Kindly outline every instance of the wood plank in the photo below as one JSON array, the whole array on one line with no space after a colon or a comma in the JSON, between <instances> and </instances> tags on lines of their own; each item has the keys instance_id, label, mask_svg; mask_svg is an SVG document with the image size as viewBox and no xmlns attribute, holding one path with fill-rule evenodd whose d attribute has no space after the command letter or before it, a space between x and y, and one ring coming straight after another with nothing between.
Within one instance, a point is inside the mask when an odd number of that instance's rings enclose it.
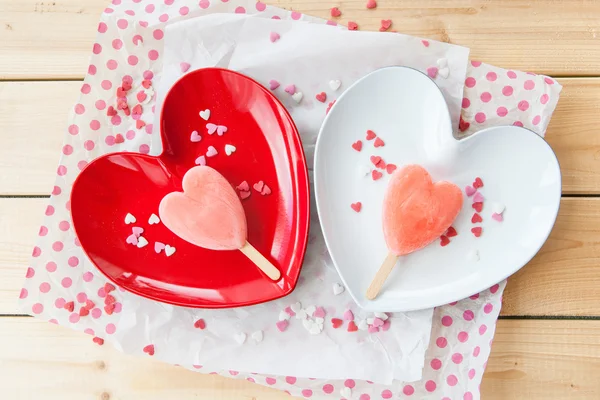
<instances>
[{"instance_id":1,"label":"wood plank","mask_svg":"<svg viewBox=\"0 0 600 400\"><path fill-rule=\"evenodd\" d=\"M62 141L67 124L68 112L75 102L80 88L81 82L0 82L0 124L4 132L14 133L3 137L3 144L0 148L0 194L49 194L53 185ZM563 174L563 193L600 194L600 78L564 78L559 80L565 87L547 134L548 140L558 155Z\"/></svg>"},{"instance_id":2,"label":"wood plank","mask_svg":"<svg viewBox=\"0 0 600 400\"><path fill-rule=\"evenodd\" d=\"M502 314L507 316L536 315L600 316L600 293L597 289L597 284L600 280L600 253L597 245L600 241L600 198L564 198L555 229L539 254L515 276L511 277L505 294ZM15 302L24 279L25 272L41 221L47 199L13 199L5 198L0 200L0 314L9 314L17 312Z\"/></svg>"},{"instance_id":3,"label":"wood plank","mask_svg":"<svg viewBox=\"0 0 600 400\"><path fill-rule=\"evenodd\" d=\"M186 399L242 400L278 400L291 399L286 394L244 381L199 374L143 357L135 357L121 354L109 345L96 346L87 335L30 318L0 318L0 363L3 367L0 382L4 395L11 399L79 400L84 399L141 398L147 400L171 398ZM600 394L600 365L597 361L600 356L600 321L538 321L500 320L498 326L492 352L482 384L482 398L494 400L533 398L538 399L597 399Z\"/></svg>"},{"instance_id":4,"label":"wood plank","mask_svg":"<svg viewBox=\"0 0 600 400\"><path fill-rule=\"evenodd\" d=\"M472 58L500 66L557 76L574 75L600 75L600 47L596 44L600 22L600 4L586 0L573 0L566 2L550 0L512 0L508 3L504 0L378 0L379 6L376 10L366 10L366 0L323 1L319 0L266 0L268 4L294 9L312 15L328 18L331 5L338 5L344 14L340 22L357 21L362 29L378 30L381 19L393 19L395 29L405 33L463 45L472 48ZM46 79L84 77L100 14L108 2L104 0L61 0L42 2L35 0L0 0L0 79L41 78Z\"/></svg>"}]
</instances>

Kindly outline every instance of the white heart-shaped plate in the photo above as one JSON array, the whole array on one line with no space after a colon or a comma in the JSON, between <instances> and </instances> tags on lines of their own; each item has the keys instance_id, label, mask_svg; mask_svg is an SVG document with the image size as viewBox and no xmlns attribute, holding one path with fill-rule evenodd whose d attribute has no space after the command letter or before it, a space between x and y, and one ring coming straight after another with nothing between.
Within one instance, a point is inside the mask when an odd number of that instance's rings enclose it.
<instances>
[{"instance_id":1,"label":"white heart-shaped plate","mask_svg":"<svg viewBox=\"0 0 600 400\"><path fill-rule=\"evenodd\" d=\"M435 83L419 71L402 67L390 67L375 71L358 81L339 98L325 119L316 145L314 175L317 208L327 247L341 278L357 304L367 311L408 311L434 307L464 298L490 287L516 272L537 253L549 235L556 219L561 198L561 178L559 164L550 146L535 133L519 127L507 126L486 129L460 141L453 137L450 117L444 97ZM372 155L381 156L386 162L398 165L420 164L430 172L434 181L446 180L457 184L462 190L480 176L484 183L480 191L484 198L483 223L471 224L473 200L465 195L463 208L453 226L459 233L443 248L438 239L424 249L400 258L378 297L372 301L366 299L366 290L388 253L382 230L382 205L389 174L379 169L385 176L375 182L370 175L361 176L364 168L375 169L369 160ZM505 204L504 222L492 220L493 203ZM373 130L386 144L375 149L373 141L365 140L366 130ZM470 231L475 226L483 227L483 234L478 239ZM362 149L359 153L350 146L357 140L362 140ZM351 209L351 203L362 202L362 210L358 213ZM471 257L476 250L479 255L479 262Z\"/></svg>"}]
</instances>

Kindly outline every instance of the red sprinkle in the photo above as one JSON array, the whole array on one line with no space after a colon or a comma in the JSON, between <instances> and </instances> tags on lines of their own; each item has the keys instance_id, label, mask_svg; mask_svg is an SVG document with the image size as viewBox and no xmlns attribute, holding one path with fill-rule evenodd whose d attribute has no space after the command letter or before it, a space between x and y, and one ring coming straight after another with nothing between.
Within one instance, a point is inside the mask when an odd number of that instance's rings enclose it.
<instances>
[{"instance_id":1,"label":"red sprinkle","mask_svg":"<svg viewBox=\"0 0 600 400\"><path fill-rule=\"evenodd\" d=\"M106 283L104 286L104 290L106 294L107 294L115 290L116 288L113 284L109 283Z\"/></svg>"},{"instance_id":2,"label":"red sprinkle","mask_svg":"<svg viewBox=\"0 0 600 400\"><path fill-rule=\"evenodd\" d=\"M74 301L70 301L70 302L65 303L63 307L66 310L70 312L73 312L74 310Z\"/></svg>"},{"instance_id":3,"label":"red sprinkle","mask_svg":"<svg viewBox=\"0 0 600 400\"><path fill-rule=\"evenodd\" d=\"M449 227L446 233L446 236L450 238L450 237L454 237L457 236L457 232L454 227L451 226L450 229Z\"/></svg>"},{"instance_id":4,"label":"red sprinkle","mask_svg":"<svg viewBox=\"0 0 600 400\"><path fill-rule=\"evenodd\" d=\"M143 80L142 82L142 86L146 89L150 88L152 84L150 80Z\"/></svg>"},{"instance_id":5,"label":"red sprinkle","mask_svg":"<svg viewBox=\"0 0 600 400\"><path fill-rule=\"evenodd\" d=\"M463 116L460 116L459 125L459 130L462 132L466 131L470 126L470 123L465 121L462 117Z\"/></svg>"},{"instance_id":6,"label":"red sprinkle","mask_svg":"<svg viewBox=\"0 0 600 400\"><path fill-rule=\"evenodd\" d=\"M386 31L390 28L392 24L392 20L381 20L381 25L379 30L382 32Z\"/></svg>"},{"instance_id":7,"label":"red sprinkle","mask_svg":"<svg viewBox=\"0 0 600 400\"><path fill-rule=\"evenodd\" d=\"M338 7L332 7L330 13L332 17L340 17L342 14Z\"/></svg>"},{"instance_id":8,"label":"red sprinkle","mask_svg":"<svg viewBox=\"0 0 600 400\"><path fill-rule=\"evenodd\" d=\"M482 227L475 227L471 229L471 231L474 235L476 237L480 237L482 233Z\"/></svg>"},{"instance_id":9,"label":"red sprinkle","mask_svg":"<svg viewBox=\"0 0 600 400\"><path fill-rule=\"evenodd\" d=\"M375 0L368 0L367 5L366 4L367 9L375 9L377 6L377 4Z\"/></svg>"},{"instance_id":10,"label":"red sprinkle","mask_svg":"<svg viewBox=\"0 0 600 400\"><path fill-rule=\"evenodd\" d=\"M382 158L380 162L379 160L379 162L376 166L377 168L382 169L386 169L387 165L383 159Z\"/></svg>"},{"instance_id":11,"label":"red sprinkle","mask_svg":"<svg viewBox=\"0 0 600 400\"><path fill-rule=\"evenodd\" d=\"M123 110L123 111L126 116L130 116L131 115L131 111L130 111L129 107L125 107Z\"/></svg>"},{"instance_id":12,"label":"red sprinkle","mask_svg":"<svg viewBox=\"0 0 600 400\"><path fill-rule=\"evenodd\" d=\"M94 337L93 340L93 342L99 345L103 345L104 343L104 339L98 337Z\"/></svg>"},{"instance_id":13,"label":"red sprinkle","mask_svg":"<svg viewBox=\"0 0 600 400\"><path fill-rule=\"evenodd\" d=\"M471 219L471 222L474 223L481 223L483 220L481 216L477 213L474 213Z\"/></svg>"},{"instance_id":14,"label":"red sprinkle","mask_svg":"<svg viewBox=\"0 0 600 400\"><path fill-rule=\"evenodd\" d=\"M135 114L142 114L143 110L142 111L142 106L139 104L138 104L132 109L132 113Z\"/></svg>"},{"instance_id":15,"label":"red sprinkle","mask_svg":"<svg viewBox=\"0 0 600 400\"><path fill-rule=\"evenodd\" d=\"M359 152L362 150L362 142L363 141L359 140L352 144L352 148Z\"/></svg>"},{"instance_id":16,"label":"red sprinkle","mask_svg":"<svg viewBox=\"0 0 600 400\"><path fill-rule=\"evenodd\" d=\"M375 139L374 146L376 148L385 146L385 144L383 140L378 137Z\"/></svg>"},{"instance_id":17,"label":"red sprinkle","mask_svg":"<svg viewBox=\"0 0 600 400\"><path fill-rule=\"evenodd\" d=\"M439 238L441 239L440 243L442 247L443 247L449 244L450 242L449 238L447 236L443 235Z\"/></svg>"},{"instance_id":18,"label":"red sprinkle","mask_svg":"<svg viewBox=\"0 0 600 400\"><path fill-rule=\"evenodd\" d=\"M326 110L326 114L328 114L328 113L335 103L337 101L335 100L329 103L327 108Z\"/></svg>"},{"instance_id":19,"label":"red sprinkle","mask_svg":"<svg viewBox=\"0 0 600 400\"><path fill-rule=\"evenodd\" d=\"M121 134L117 134L115 137L115 143L120 144L118 143L123 143L125 141L123 135Z\"/></svg>"},{"instance_id":20,"label":"red sprinkle","mask_svg":"<svg viewBox=\"0 0 600 400\"><path fill-rule=\"evenodd\" d=\"M118 98L125 97L127 92L123 87L118 87L116 91L116 95Z\"/></svg>"},{"instance_id":21,"label":"red sprinkle","mask_svg":"<svg viewBox=\"0 0 600 400\"><path fill-rule=\"evenodd\" d=\"M325 103L327 96L325 92L321 92L315 96L318 101L322 103Z\"/></svg>"},{"instance_id":22,"label":"red sprinkle","mask_svg":"<svg viewBox=\"0 0 600 400\"><path fill-rule=\"evenodd\" d=\"M128 91L132 88L132 80L127 79L123 79L122 82L122 86L123 90L127 92Z\"/></svg>"},{"instance_id":23,"label":"red sprinkle","mask_svg":"<svg viewBox=\"0 0 600 400\"><path fill-rule=\"evenodd\" d=\"M350 321L348 325L347 331L350 332L355 332L359 329L358 328L354 321Z\"/></svg>"},{"instance_id":24,"label":"red sprinkle","mask_svg":"<svg viewBox=\"0 0 600 400\"><path fill-rule=\"evenodd\" d=\"M84 307L81 307L79 313L80 316L83 317L89 315L90 311L90 310Z\"/></svg>"},{"instance_id":25,"label":"red sprinkle","mask_svg":"<svg viewBox=\"0 0 600 400\"><path fill-rule=\"evenodd\" d=\"M109 294L105 298L105 303L106 305L110 305L116 303L116 301L115 297Z\"/></svg>"},{"instance_id":26,"label":"red sprinkle","mask_svg":"<svg viewBox=\"0 0 600 400\"><path fill-rule=\"evenodd\" d=\"M137 120L136 123L136 127L137 129L141 129L146 126L146 123L145 122L141 120Z\"/></svg>"},{"instance_id":27,"label":"red sprinkle","mask_svg":"<svg viewBox=\"0 0 600 400\"><path fill-rule=\"evenodd\" d=\"M378 164L382 161L382 158L379 156L372 156L371 155L370 160L377 168Z\"/></svg>"},{"instance_id":28,"label":"red sprinkle","mask_svg":"<svg viewBox=\"0 0 600 400\"><path fill-rule=\"evenodd\" d=\"M394 164L387 164L386 169L386 171L389 173L387 174L392 174L397 168L398 167Z\"/></svg>"},{"instance_id":29,"label":"red sprinkle","mask_svg":"<svg viewBox=\"0 0 600 400\"><path fill-rule=\"evenodd\" d=\"M107 315L112 315L115 309L115 304L107 304L109 305L105 305L104 309Z\"/></svg>"},{"instance_id":30,"label":"red sprinkle","mask_svg":"<svg viewBox=\"0 0 600 400\"><path fill-rule=\"evenodd\" d=\"M357 213L361 211L362 207L362 203L361 202L351 203L351 208Z\"/></svg>"},{"instance_id":31,"label":"red sprinkle","mask_svg":"<svg viewBox=\"0 0 600 400\"><path fill-rule=\"evenodd\" d=\"M375 182L376 181L382 177L383 175L382 173L376 170L373 170L372 173L372 178Z\"/></svg>"},{"instance_id":32,"label":"red sprinkle","mask_svg":"<svg viewBox=\"0 0 600 400\"><path fill-rule=\"evenodd\" d=\"M481 202L476 202L472 204L472 208L476 210L477 212L481 213L483 208L483 203Z\"/></svg>"},{"instance_id":33,"label":"red sprinkle","mask_svg":"<svg viewBox=\"0 0 600 400\"><path fill-rule=\"evenodd\" d=\"M87 301L86 299L85 308L87 308L89 310L93 309L95 307L95 303L92 301L88 299Z\"/></svg>"},{"instance_id":34,"label":"red sprinkle","mask_svg":"<svg viewBox=\"0 0 600 400\"><path fill-rule=\"evenodd\" d=\"M153 356L155 354L155 350L154 345L148 345L143 348L143 352L149 354L151 356Z\"/></svg>"},{"instance_id":35,"label":"red sprinkle","mask_svg":"<svg viewBox=\"0 0 600 400\"><path fill-rule=\"evenodd\" d=\"M483 181L482 182L481 178L477 177L473 183L473 187L476 189L478 189L484 186Z\"/></svg>"},{"instance_id":36,"label":"red sprinkle","mask_svg":"<svg viewBox=\"0 0 600 400\"><path fill-rule=\"evenodd\" d=\"M367 138L367 140L371 140L376 138L376 136L375 132L371 130L367 130L366 140Z\"/></svg>"},{"instance_id":37,"label":"red sprinkle","mask_svg":"<svg viewBox=\"0 0 600 400\"><path fill-rule=\"evenodd\" d=\"M199 319L194 323L194 327L202 330L205 329L206 325L205 321L203 319Z\"/></svg>"},{"instance_id":38,"label":"red sprinkle","mask_svg":"<svg viewBox=\"0 0 600 400\"><path fill-rule=\"evenodd\" d=\"M111 117L116 116L118 112L117 111L113 106L109 106L107 110L107 116Z\"/></svg>"},{"instance_id":39,"label":"red sprinkle","mask_svg":"<svg viewBox=\"0 0 600 400\"><path fill-rule=\"evenodd\" d=\"M334 329L336 329L343 325L343 320L342 320L338 318L333 318L332 320L331 318L332 325Z\"/></svg>"},{"instance_id":40,"label":"red sprinkle","mask_svg":"<svg viewBox=\"0 0 600 400\"><path fill-rule=\"evenodd\" d=\"M358 30L358 24L356 22L350 21L349 20L347 27L348 25L348 30L354 31Z\"/></svg>"}]
</instances>

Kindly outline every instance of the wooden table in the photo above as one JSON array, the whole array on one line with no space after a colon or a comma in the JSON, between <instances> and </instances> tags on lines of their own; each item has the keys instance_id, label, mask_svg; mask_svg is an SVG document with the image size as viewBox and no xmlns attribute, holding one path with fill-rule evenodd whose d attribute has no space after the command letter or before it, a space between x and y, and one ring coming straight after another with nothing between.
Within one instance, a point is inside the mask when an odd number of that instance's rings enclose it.
<instances>
[{"instance_id":1,"label":"wooden table","mask_svg":"<svg viewBox=\"0 0 600 400\"><path fill-rule=\"evenodd\" d=\"M563 170L563 198L556 228L538 256L509 281L491 356L482 385L483 399L596 399L600 398L600 126L600 2L585 0L380 0L377 10L365 10L366 0L344 0L335 4L320 0L272 0L272 4L327 18L330 6L338 5L344 13L342 21L356 20L363 29L378 29L380 19L393 18L394 28L402 32L468 46L472 58L505 67L552 75L565 87L546 137L557 153ZM0 399L146 399L289 399L279 392L245 382L197 374L159 362L123 355L109 346L96 346L87 336L19 314L16 303L47 198L51 190L69 110L76 100L105 0L0 0L0 239Z\"/></svg>"}]
</instances>

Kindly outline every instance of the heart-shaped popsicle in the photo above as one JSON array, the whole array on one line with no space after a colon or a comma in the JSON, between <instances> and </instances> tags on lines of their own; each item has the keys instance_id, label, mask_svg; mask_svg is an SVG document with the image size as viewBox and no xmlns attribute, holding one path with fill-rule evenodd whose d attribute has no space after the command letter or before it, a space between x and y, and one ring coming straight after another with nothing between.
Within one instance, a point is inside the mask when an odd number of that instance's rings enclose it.
<instances>
[{"instance_id":1,"label":"heart-shaped popsicle","mask_svg":"<svg viewBox=\"0 0 600 400\"><path fill-rule=\"evenodd\" d=\"M367 291L367 298L371 300L375 299L384 283L394 267L399 256L406 255L423 248L439 237L450 227L462 208L463 198L460 188L452 183L443 181L433 184L431 177L425 169L418 165L408 165L396 171L392 176L387 188L383 205L383 230L389 253L383 264L380 268Z\"/></svg>"},{"instance_id":2,"label":"heart-shaped popsicle","mask_svg":"<svg viewBox=\"0 0 600 400\"><path fill-rule=\"evenodd\" d=\"M242 204L236 193L229 183L219 172L208 166L197 166L187 171L182 182L183 192L173 192L166 195L161 201L159 207L159 216L165 226L182 239L201 247L214 250L240 250L270 278L275 281L279 279L281 275L279 270L275 267L247 241L247 222Z\"/></svg>"}]
</instances>

